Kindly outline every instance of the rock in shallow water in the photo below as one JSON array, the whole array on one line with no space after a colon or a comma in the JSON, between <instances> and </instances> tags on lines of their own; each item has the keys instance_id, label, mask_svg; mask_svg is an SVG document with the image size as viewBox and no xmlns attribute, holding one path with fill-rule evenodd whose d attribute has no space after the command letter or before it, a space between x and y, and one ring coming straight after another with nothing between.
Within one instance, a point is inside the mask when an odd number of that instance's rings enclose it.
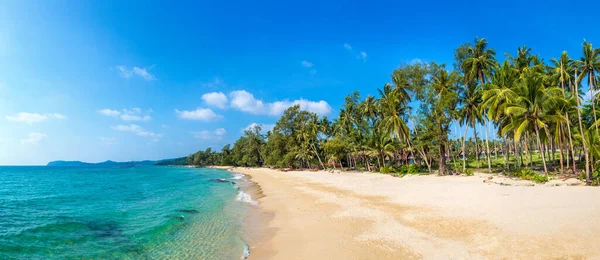
<instances>
[{"instance_id":1,"label":"rock in shallow water","mask_svg":"<svg viewBox=\"0 0 600 260\"><path fill-rule=\"evenodd\" d=\"M189 213L194 214L199 213L199 211L194 209L183 209L181 210L176 210L179 212L185 213Z\"/></svg>"}]
</instances>

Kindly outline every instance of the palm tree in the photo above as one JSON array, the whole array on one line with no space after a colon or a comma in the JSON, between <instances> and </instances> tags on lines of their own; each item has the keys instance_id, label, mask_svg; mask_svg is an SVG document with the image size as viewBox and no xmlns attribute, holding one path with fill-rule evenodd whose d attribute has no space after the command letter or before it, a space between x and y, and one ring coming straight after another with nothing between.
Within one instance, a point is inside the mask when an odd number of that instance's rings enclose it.
<instances>
[{"instance_id":1,"label":"palm tree","mask_svg":"<svg viewBox=\"0 0 600 260\"><path fill-rule=\"evenodd\" d=\"M595 98L592 92L597 90L596 72L600 72L600 49L594 49L591 43L584 41L582 48L583 56L580 60L579 67L582 73L578 76L578 81L581 82L583 78L587 77L588 81L588 85L589 91L591 95L591 101L593 110L594 122L597 121L596 115L595 104ZM598 131L598 127L596 124L596 132Z\"/></svg>"},{"instance_id":2,"label":"palm tree","mask_svg":"<svg viewBox=\"0 0 600 260\"><path fill-rule=\"evenodd\" d=\"M516 99L516 95L513 90L519 77L519 73L508 61L504 61L502 65L495 72L490 83L486 84L485 89L482 95L483 103L480 105L487 110L487 119L493 121L498 128L498 132L505 140L504 144L508 145L507 139L509 134L502 134L505 127L512 122L512 118L505 113L505 108ZM506 169L508 166L510 153L504 152ZM509 147L504 147L507 152Z\"/></svg>"},{"instance_id":3,"label":"palm tree","mask_svg":"<svg viewBox=\"0 0 600 260\"><path fill-rule=\"evenodd\" d=\"M486 84L486 78L491 77L493 70L496 66L497 62L495 57L495 53L494 49L487 49L488 44L485 38L476 38L473 46L467 42L457 49L456 54L456 58L460 61L460 65L465 77L465 84L472 81L478 81L482 84Z\"/></svg>"},{"instance_id":4,"label":"palm tree","mask_svg":"<svg viewBox=\"0 0 600 260\"><path fill-rule=\"evenodd\" d=\"M436 101L431 112L433 118L436 118L435 127L438 129L432 130L437 133L436 135L436 140L439 146L439 175L446 175L446 158L447 154L452 152L448 140L448 134L450 131L450 123L454 116L452 113L456 105L457 94L456 93L456 87L457 77L455 72L449 73L444 69L442 69L432 77L433 80L432 87L436 94Z\"/></svg>"},{"instance_id":5,"label":"palm tree","mask_svg":"<svg viewBox=\"0 0 600 260\"><path fill-rule=\"evenodd\" d=\"M475 144L475 153L478 163L478 167L480 167L479 152L477 145L478 140L477 137L477 130L476 125L479 123L483 123L483 118L480 107L482 101L481 93L478 87L474 83L466 84L466 87L461 90L459 100L463 105L458 112L460 126L465 125L465 135L463 141L463 151L466 151L464 142L469 126L473 128L474 132ZM463 171L467 170L466 169L466 157L463 166Z\"/></svg>"},{"instance_id":6,"label":"palm tree","mask_svg":"<svg viewBox=\"0 0 600 260\"><path fill-rule=\"evenodd\" d=\"M541 155L544 168L544 172L547 177L547 168L545 155L540 136L549 137L548 128L548 122L562 122L566 120L562 115L549 113L557 107L566 102L559 87L545 87L544 80L545 75L531 71L525 73L525 77L514 89L516 96L514 103L509 104L506 108L506 113L513 117L513 121L508 125L506 129L514 130L514 137L517 142L522 135L531 132L535 134L537 141L537 145Z\"/></svg>"},{"instance_id":7,"label":"palm tree","mask_svg":"<svg viewBox=\"0 0 600 260\"><path fill-rule=\"evenodd\" d=\"M584 130L582 121L581 110L581 103L580 101L578 88L579 80L575 80L574 83L574 90L577 108L578 118L581 138L582 140L582 145L584 149L584 154L586 158L585 164L586 166L586 181L590 183L590 181L589 152L587 144L586 145ZM575 78L577 78L578 69L576 68L580 66L576 66L574 72ZM578 65L580 64L575 63Z\"/></svg>"},{"instance_id":8,"label":"palm tree","mask_svg":"<svg viewBox=\"0 0 600 260\"><path fill-rule=\"evenodd\" d=\"M494 69L498 65L495 56L495 50L486 48L488 44L486 38L476 38L473 45L466 43L459 47L455 52L455 59L464 75L464 91L462 96L462 100L464 105L462 109L460 122L469 122L474 129L474 133L476 141L476 155L479 168L480 166L480 160L477 145L477 136L476 123L483 123L483 118L481 115L477 116L473 113L479 113L479 109L475 109L481 102L481 97L480 93L481 87L477 86L477 82L482 85L486 83L486 78L491 77ZM466 158L463 164L463 172L466 168ZM465 130L465 139L468 127L468 123ZM489 148L487 154L489 157ZM464 143L463 148L464 151Z\"/></svg>"},{"instance_id":9,"label":"palm tree","mask_svg":"<svg viewBox=\"0 0 600 260\"><path fill-rule=\"evenodd\" d=\"M553 58L551 61L553 64L554 69L553 70L554 74L560 85L563 92L563 96L566 100L568 91L567 90L568 85L566 83L572 80L571 74L573 70L574 62L569 57L566 51L563 51L559 59L558 60ZM576 164L574 158L574 149L572 136L571 131L569 115L568 110L564 112L567 122L566 124L569 143L572 158L572 167L573 173L576 173Z\"/></svg>"},{"instance_id":10,"label":"palm tree","mask_svg":"<svg viewBox=\"0 0 600 260\"><path fill-rule=\"evenodd\" d=\"M395 87L390 84L385 84L383 90L378 90L381 96L378 102L380 106L382 117L383 118L379 125L379 126L383 132L400 140L406 140L410 135L410 131L404 119L405 112L407 108L405 105L410 99L410 97L404 95L405 91L403 87ZM398 80L399 83L400 79L395 78L394 81Z\"/></svg>"}]
</instances>

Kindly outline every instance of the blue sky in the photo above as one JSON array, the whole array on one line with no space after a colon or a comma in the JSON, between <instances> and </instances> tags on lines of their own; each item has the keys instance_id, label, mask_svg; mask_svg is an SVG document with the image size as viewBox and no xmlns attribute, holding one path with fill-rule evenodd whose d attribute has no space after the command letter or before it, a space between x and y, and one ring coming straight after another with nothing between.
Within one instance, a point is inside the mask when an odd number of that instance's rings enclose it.
<instances>
[{"instance_id":1,"label":"blue sky","mask_svg":"<svg viewBox=\"0 0 600 260\"><path fill-rule=\"evenodd\" d=\"M298 1L290 4L285 1L219 1L175 4L163 1L1 1L0 6L0 165L44 164L52 160L104 161L108 159L120 161L180 157L209 146L218 149L236 139L249 124L273 124L285 107L297 103L314 112L334 118L346 95L358 89L364 96L372 94L388 80L390 72L401 64L418 60L452 64L454 47L477 37L486 37L502 61L506 52L515 53L517 47L526 44L547 61L566 49L572 57L579 57L583 38L600 45L600 33L594 13L600 4L591 2L584 8L574 4L555 1L537 1L490 3L483 1L464 2L400 1Z\"/></svg>"}]
</instances>

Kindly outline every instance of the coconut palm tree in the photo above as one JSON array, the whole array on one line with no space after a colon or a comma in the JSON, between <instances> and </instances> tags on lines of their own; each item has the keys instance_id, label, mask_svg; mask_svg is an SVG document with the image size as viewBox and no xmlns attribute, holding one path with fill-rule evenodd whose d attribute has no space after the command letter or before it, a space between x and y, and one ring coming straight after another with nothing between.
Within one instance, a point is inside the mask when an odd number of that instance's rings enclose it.
<instances>
[{"instance_id":1,"label":"coconut palm tree","mask_svg":"<svg viewBox=\"0 0 600 260\"><path fill-rule=\"evenodd\" d=\"M508 61L504 61L502 65L495 72L489 83L485 85L482 95L483 102L481 106L487 113L487 119L493 122L497 126L499 135L506 140L503 144L507 145L508 134L501 134L503 130L513 119L505 113L505 108L512 103L516 99L516 95L513 90L519 77L519 73ZM510 154L506 151L504 154L506 168L508 168L509 158ZM504 149L508 151L508 147Z\"/></svg>"},{"instance_id":2,"label":"coconut palm tree","mask_svg":"<svg viewBox=\"0 0 600 260\"><path fill-rule=\"evenodd\" d=\"M491 77L493 71L497 63L494 49L487 48L488 44L486 38L476 38L473 45L466 43L457 49L456 53L456 57L460 62L460 66L465 77L465 83L473 81L477 81L482 84L485 84L487 78Z\"/></svg>"},{"instance_id":3,"label":"coconut palm tree","mask_svg":"<svg viewBox=\"0 0 600 260\"><path fill-rule=\"evenodd\" d=\"M410 131L404 119L404 115L406 115L407 108L405 105L410 99L409 97L404 95L404 88L395 87L389 84L386 84L383 90L379 90L381 96L378 102L381 111L382 119L379 126L384 133L395 137L399 140L406 140L410 135Z\"/></svg>"},{"instance_id":4,"label":"coconut palm tree","mask_svg":"<svg viewBox=\"0 0 600 260\"><path fill-rule=\"evenodd\" d=\"M553 64L553 68L554 76L559 83L563 92L563 97L567 100L567 93L571 92L567 90L571 85L566 83L571 82L574 63L569 57L566 51L563 51L559 59L558 60L553 58L550 62ZM569 116L568 110L564 112L567 123L565 124L567 129L567 134L572 158L572 169L574 174L576 171L576 164L574 158L574 149Z\"/></svg>"},{"instance_id":5,"label":"coconut palm tree","mask_svg":"<svg viewBox=\"0 0 600 260\"><path fill-rule=\"evenodd\" d=\"M466 43L459 47L455 52L455 59L464 76L464 88L461 97L462 104L460 122L469 122L473 128L476 144L476 156L479 168L480 166L479 154L477 147L477 136L476 123L484 123L483 116L476 116L472 113L480 113L479 109L475 107L481 103L481 87L476 84L485 84L487 78L491 77L493 71L497 66L497 62L495 56L495 51L487 46L488 44L486 38L476 38L473 45ZM468 124L465 124L465 139L468 127ZM463 172L466 168L466 158L463 164ZM489 148L487 154L489 155ZM463 148L464 151L464 143Z\"/></svg>"},{"instance_id":6,"label":"coconut palm tree","mask_svg":"<svg viewBox=\"0 0 600 260\"><path fill-rule=\"evenodd\" d=\"M582 44L583 58L582 56L579 63L579 69L582 71L578 78L578 81L581 82L583 78L587 77L588 81L587 80L589 91L591 96L591 100L593 111L594 122L597 121L596 115L595 104L595 98L593 94L597 89L596 73L600 72L600 49L594 49L591 43L584 41L583 46ZM596 132L598 131L598 127L596 124Z\"/></svg>"},{"instance_id":7,"label":"coconut palm tree","mask_svg":"<svg viewBox=\"0 0 600 260\"><path fill-rule=\"evenodd\" d=\"M525 72L525 76L514 89L517 98L505 108L507 115L512 116L514 120L503 130L514 130L514 137L516 141L519 141L522 135L529 133L535 134L539 151L541 155L544 168L544 172L547 176L547 171L546 159L540 135L542 135L546 138L549 136L548 129L548 122L563 122L567 120L562 115L550 113L555 111L557 107L566 102L563 96L560 88L552 86L545 86L544 81L545 75L537 73L533 71Z\"/></svg>"},{"instance_id":8,"label":"coconut palm tree","mask_svg":"<svg viewBox=\"0 0 600 260\"><path fill-rule=\"evenodd\" d=\"M466 85L460 92L459 101L462 105L458 112L459 122L461 126L465 124L465 135L463 141L463 151L466 151L464 142L469 127L472 127L474 131L475 145L475 153L478 163L478 167L480 167L479 152L477 142L478 142L477 135L477 130L476 125L479 123L483 123L483 117L481 111L481 103L483 102L480 90L476 84L473 82ZM466 169L466 157L463 166L463 171L467 170Z\"/></svg>"}]
</instances>

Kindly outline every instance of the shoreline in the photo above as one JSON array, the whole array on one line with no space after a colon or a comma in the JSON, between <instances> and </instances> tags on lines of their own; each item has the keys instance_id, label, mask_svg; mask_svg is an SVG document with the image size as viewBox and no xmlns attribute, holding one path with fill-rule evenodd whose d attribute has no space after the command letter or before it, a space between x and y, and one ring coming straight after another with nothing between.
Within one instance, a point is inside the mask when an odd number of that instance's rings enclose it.
<instances>
[{"instance_id":1,"label":"shoreline","mask_svg":"<svg viewBox=\"0 0 600 260\"><path fill-rule=\"evenodd\" d=\"M250 212L259 218L245 218L244 227L253 225L255 237L247 242L251 252L249 259L421 259L448 258L525 258L536 259L559 258L600 258L600 250L595 250L594 237L600 235L600 230L594 223L600 216L600 191L592 187L558 187L554 185L537 185L533 187L524 187L520 181L505 187L506 180L497 177L495 183L487 182L487 175L466 177L458 176L407 176L399 178L381 174L357 173L340 173L297 171L284 172L262 168L215 167L247 175L261 193L253 196L260 206ZM586 201L577 199L583 197L591 199ZM264 220L259 225L257 219Z\"/></svg>"}]
</instances>

